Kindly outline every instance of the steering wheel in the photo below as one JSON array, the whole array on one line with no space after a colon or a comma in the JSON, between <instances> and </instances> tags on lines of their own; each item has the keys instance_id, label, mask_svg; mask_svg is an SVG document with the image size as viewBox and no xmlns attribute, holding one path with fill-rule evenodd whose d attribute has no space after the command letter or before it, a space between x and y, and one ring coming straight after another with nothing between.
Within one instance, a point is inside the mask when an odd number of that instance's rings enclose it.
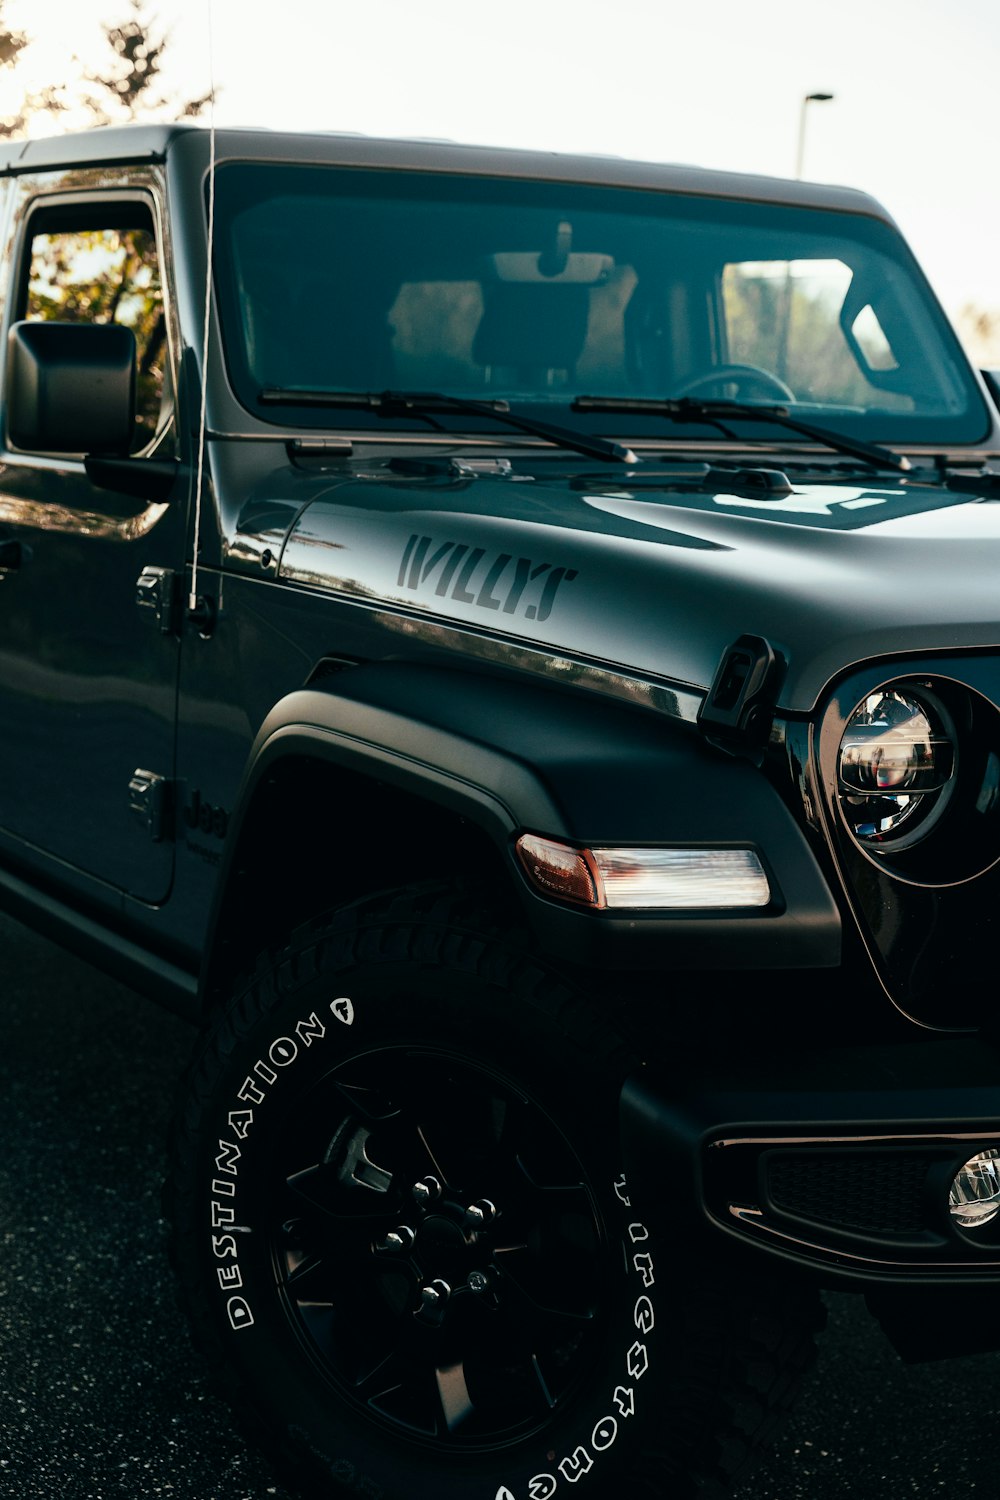
<instances>
[{"instance_id":1,"label":"steering wheel","mask_svg":"<svg viewBox=\"0 0 1000 1500\"><path fill-rule=\"evenodd\" d=\"M772 372L751 364L731 363L719 365L690 379L674 393L676 398L709 396L714 388L732 384L740 388L740 395L733 399L776 398L783 403L796 402L795 394L785 382ZM717 398L723 398L721 389L717 394Z\"/></svg>"}]
</instances>

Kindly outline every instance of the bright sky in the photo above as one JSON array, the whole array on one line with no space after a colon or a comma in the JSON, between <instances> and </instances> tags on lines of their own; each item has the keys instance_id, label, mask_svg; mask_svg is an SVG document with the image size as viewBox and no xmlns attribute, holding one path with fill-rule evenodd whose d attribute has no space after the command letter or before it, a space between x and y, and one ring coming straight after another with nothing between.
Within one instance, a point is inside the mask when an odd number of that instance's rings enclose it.
<instances>
[{"instance_id":1,"label":"bright sky","mask_svg":"<svg viewBox=\"0 0 1000 1500\"><path fill-rule=\"evenodd\" d=\"M994 0L725 0L489 0L149 0L145 12L172 31L164 66L165 86L189 96L207 90L210 28L218 97L216 122L413 135L684 162L785 176L794 174L801 102L808 92L832 92L835 100L808 106L804 176L865 188L887 204L951 312L970 301L1000 312L1000 144L996 103L1000 66L1000 5ZM37 39L15 75L22 88L75 77L73 55L95 68L108 57L98 23L128 15L127 0L6 0L3 16Z\"/></svg>"}]
</instances>

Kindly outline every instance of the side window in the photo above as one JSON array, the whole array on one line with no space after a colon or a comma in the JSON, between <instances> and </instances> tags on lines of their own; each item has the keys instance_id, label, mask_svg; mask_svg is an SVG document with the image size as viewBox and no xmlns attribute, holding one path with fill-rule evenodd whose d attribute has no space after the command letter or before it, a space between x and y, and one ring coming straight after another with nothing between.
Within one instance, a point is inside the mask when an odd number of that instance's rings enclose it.
<instances>
[{"instance_id":1,"label":"side window","mask_svg":"<svg viewBox=\"0 0 1000 1500\"><path fill-rule=\"evenodd\" d=\"M28 224L28 267L21 316L28 319L122 324L134 331L138 354L136 429L133 452L148 446L162 422L167 348L159 258L150 214L141 203L130 202L36 210Z\"/></svg>"}]
</instances>

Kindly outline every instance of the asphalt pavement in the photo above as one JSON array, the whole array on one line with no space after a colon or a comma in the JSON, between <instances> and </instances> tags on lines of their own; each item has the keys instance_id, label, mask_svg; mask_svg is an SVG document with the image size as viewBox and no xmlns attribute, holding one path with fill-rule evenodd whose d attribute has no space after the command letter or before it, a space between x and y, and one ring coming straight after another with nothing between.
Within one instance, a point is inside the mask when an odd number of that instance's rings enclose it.
<instances>
[{"instance_id":1,"label":"asphalt pavement","mask_svg":"<svg viewBox=\"0 0 1000 1500\"><path fill-rule=\"evenodd\" d=\"M224 1404L214 1399L176 1301L158 1214L166 1133L179 1078L194 1037L185 1024L13 924L0 918L0 981L3 987L0 1065L0 1500L239 1500L295 1500L237 1431ZM833 1297L819 1365L774 1451L738 1500L899 1500L940 1495L950 1500L995 1500L1000 1491L993 1423L1000 1382L1000 1354L913 1367L902 1365L856 1298Z\"/></svg>"},{"instance_id":2,"label":"asphalt pavement","mask_svg":"<svg viewBox=\"0 0 1000 1500\"><path fill-rule=\"evenodd\" d=\"M991 1434L1000 1392L1000 1353L907 1366L899 1359L857 1297L843 1295L828 1297L829 1326L821 1342L819 1364L769 1456L754 1473L752 1481L736 1492L735 1500L928 1500L996 1500L1000 1493L1000 1466Z\"/></svg>"}]
</instances>

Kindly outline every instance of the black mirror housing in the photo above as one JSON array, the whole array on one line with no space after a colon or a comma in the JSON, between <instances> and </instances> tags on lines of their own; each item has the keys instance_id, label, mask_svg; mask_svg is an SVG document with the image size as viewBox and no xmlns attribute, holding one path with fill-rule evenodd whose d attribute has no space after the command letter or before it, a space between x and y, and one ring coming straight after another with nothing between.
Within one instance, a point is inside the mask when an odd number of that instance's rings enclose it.
<instances>
[{"instance_id":1,"label":"black mirror housing","mask_svg":"<svg viewBox=\"0 0 1000 1500\"><path fill-rule=\"evenodd\" d=\"M135 435L136 340L131 330L123 326L21 320L11 327L8 338L6 377L8 441L18 449L46 453L129 454Z\"/></svg>"}]
</instances>

